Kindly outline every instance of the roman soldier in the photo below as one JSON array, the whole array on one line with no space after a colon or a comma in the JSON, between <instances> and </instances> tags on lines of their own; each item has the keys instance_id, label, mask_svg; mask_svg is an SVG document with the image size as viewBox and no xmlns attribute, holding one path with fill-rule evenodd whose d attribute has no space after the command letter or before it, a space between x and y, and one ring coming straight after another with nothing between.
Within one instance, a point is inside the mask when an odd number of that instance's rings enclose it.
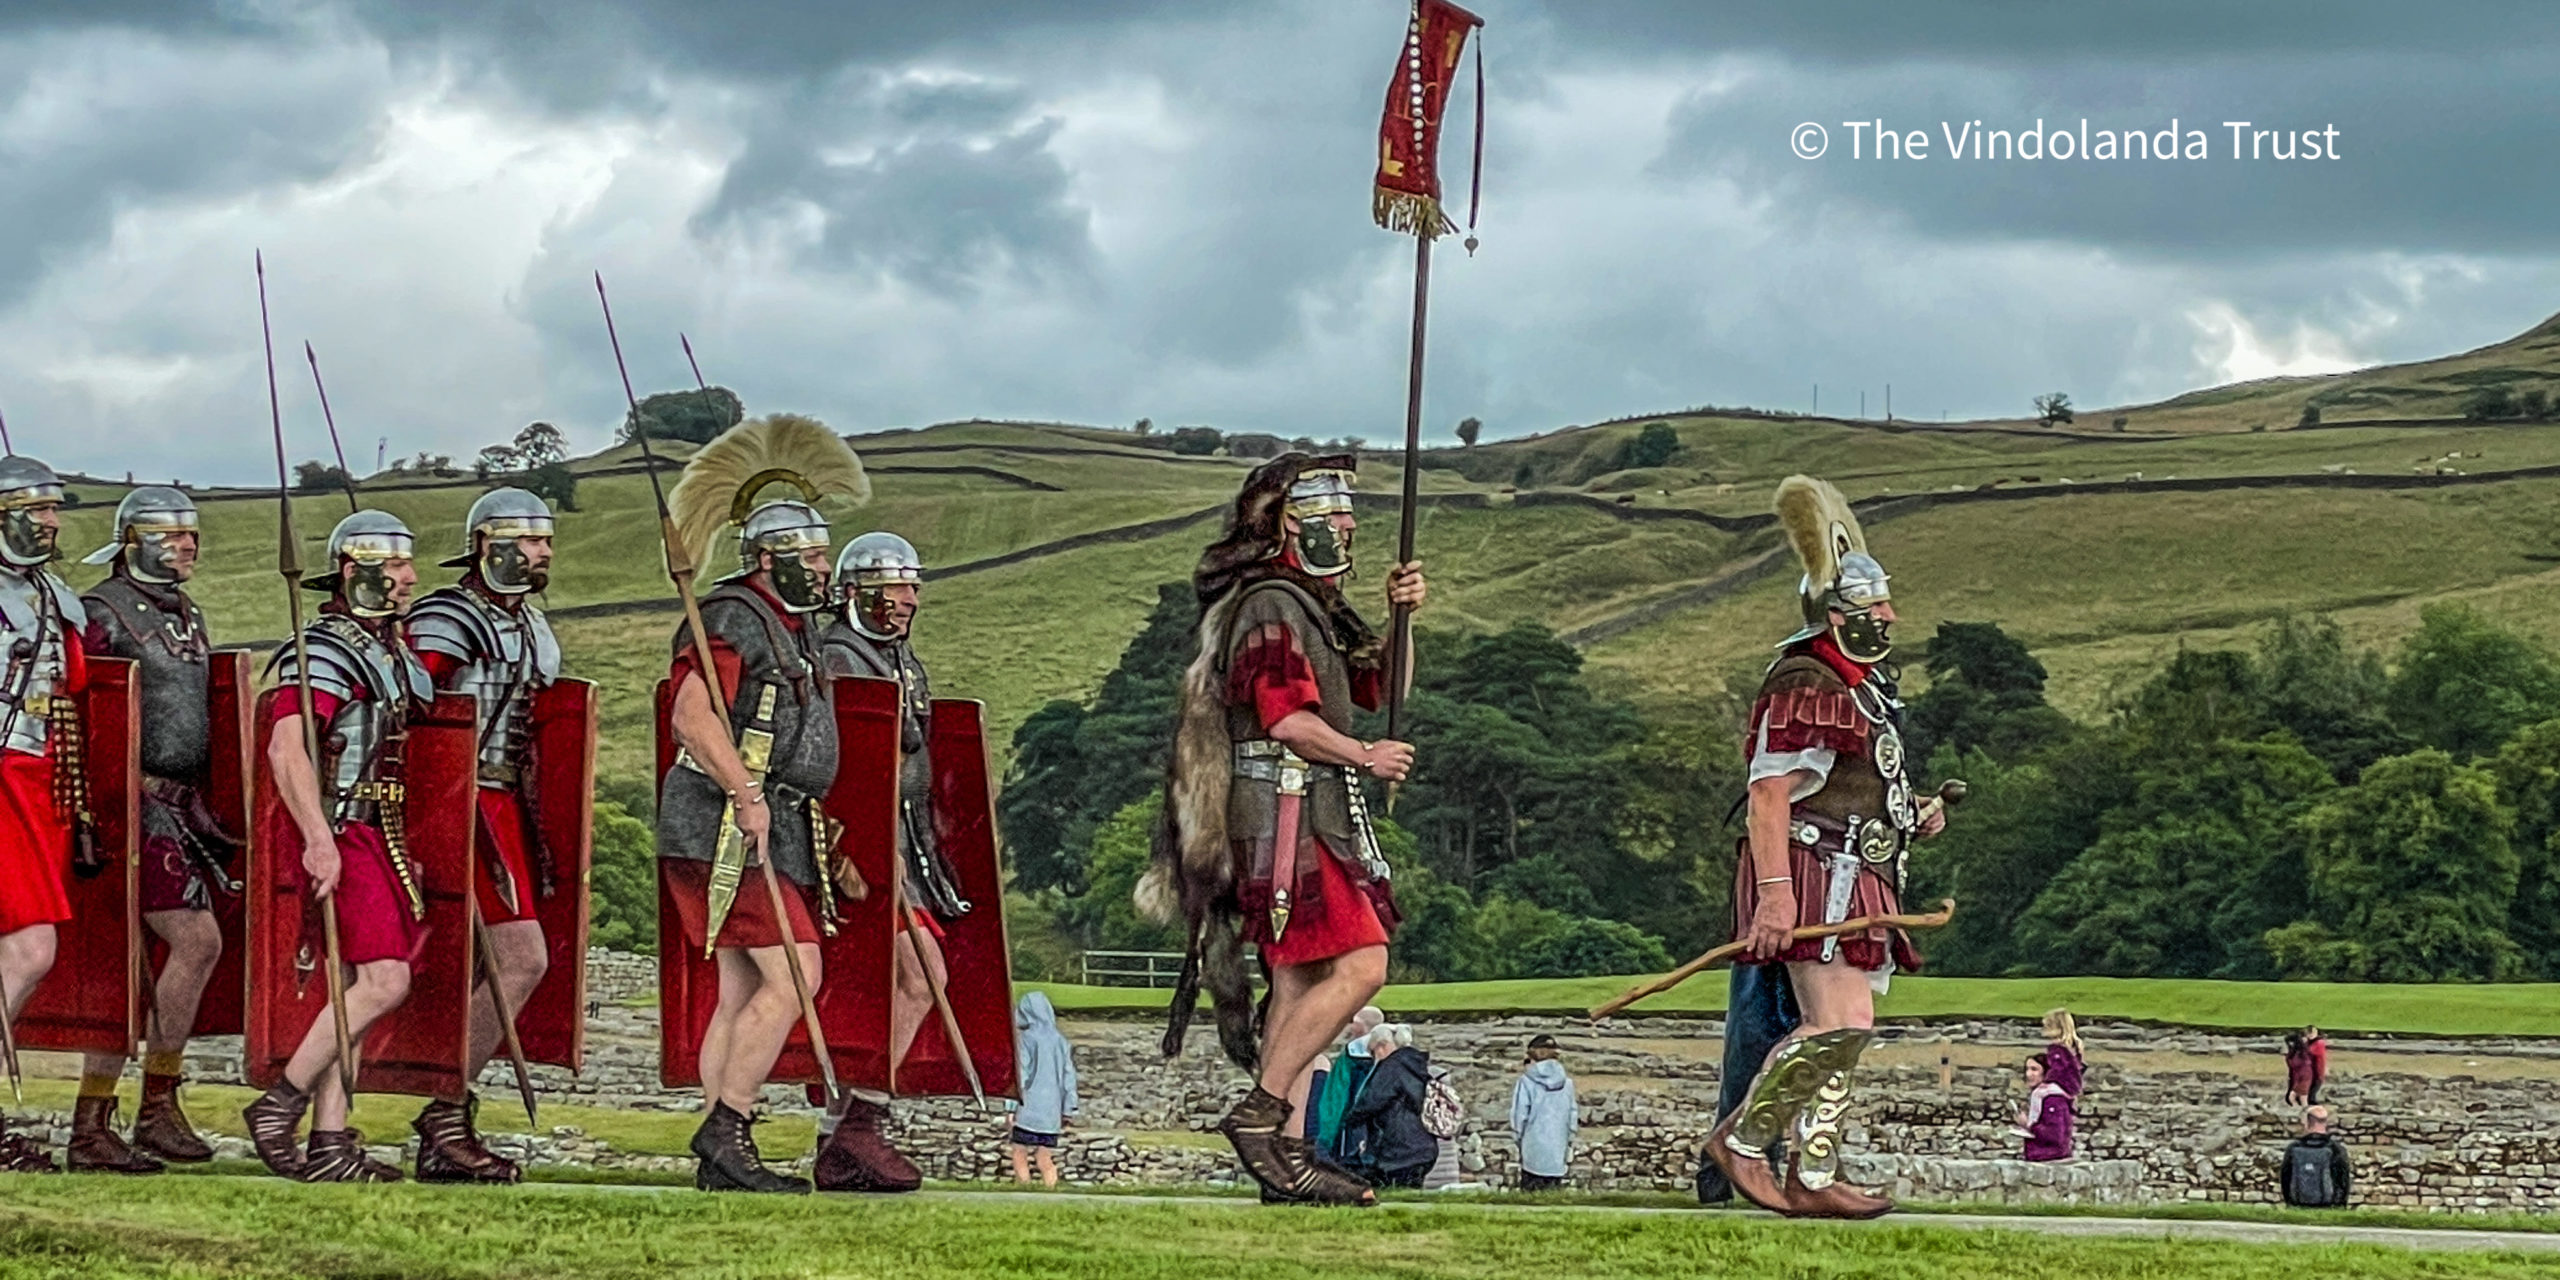
<instances>
[{"instance_id":1,"label":"roman soldier","mask_svg":"<svg viewBox=\"0 0 2560 1280\"><path fill-rule=\"evenodd\" d=\"M838 729L817 637L832 599L829 523L814 504L824 495L868 497L859 461L841 438L814 420L779 414L735 427L696 453L669 497L676 534L690 550L705 551L726 531L736 566L699 603L709 662L686 624L677 630L663 722L668 727L656 828L662 903L679 929L661 949L662 984L688 989L687 967L707 951L717 965L717 1005L699 1028L697 1063L707 1116L691 1141L698 1189L807 1193L810 1182L766 1168L752 1134L758 1097L801 1017L789 956L814 997L822 979L815 901L827 891L822 866L832 849L831 823L821 808L838 771ZM780 914L757 865L767 858L780 879ZM794 485L798 498L759 502L760 492L776 482ZM666 1009L671 1030L684 1011ZM704 677L719 681L716 701Z\"/></svg>"},{"instance_id":2,"label":"roman soldier","mask_svg":"<svg viewBox=\"0 0 2560 1280\"><path fill-rule=\"evenodd\" d=\"M464 570L460 583L427 593L407 615L406 637L438 689L475 695L477 723L477 857L473 878L474 905L490 946L503 1004L492 998L484 981L475 987L461 1098L432 1098L412 1124L420 1140L416 1175L424 1182L514 1183L522 1178L518 1165L488 1150L476 1132L477 1096L467 1088L494 1056L504 1034L500 1019L526 1009L549 967L551 955L538 905L563 890L562 880L534 823L532 750L534 702L561 674L561 650L543 611L530 600L549 585L554 515L541 497L520 488L499 488L481 496L468 511L461 554L443 565Z\"/></svg>"},{"instance_id":3,"label":"roman soldier","mask_svg":"<svg viewBox=\"0 0 2560 1280\"><path fill-rule=\"evenodd\" d=\"M973 909L936 837L931 753L932 701L928 674L909 643L921 579L921 561L911 543L894 533L875 531L851 540L837 560L834 576L843 607L821 637L822 655L830 676L876 678L896 684L899 698L895 828L904 900L891 905L893 973L889 1058L902 1063L934 1006L934 991L948 986L948 966L942 945L945 925ZM902 1192L920 1187L921 1173L885 1137L888 1093L858 1088L850 1091L812 1170L819 1190ZM869 887L856 878L841 886L854 896L867 895Z\"/></svg>"},{"instance_id":4,"label":"roman soldier","mask_svg":"<svg viewBox=\"0 0 2560 1280\"><path fill-rule=\"evenodd\" d=\"M1410 744L1355 736L1353 709L1378 705L1389 663L1384 645L1340 589L1352 566L1354 457L1288 453L1253 470L1239 494L1225 535L1204 553L1193 579L1202 610L1200 654L1186 673L1162 831L1138 902L1158 920L1187 916L1193 943L1175 999L1166 1051L1175 1052L1201 982L1211 987L1225 1049L1257 1082L1219 1125L1269 1202L1367 1204L1376 1199L1368 1184L1317 1156L1289 1117L1306 1106L1307 1068L1383 983L1395 908L1362 790L1364 780L1400 781L1413 765ZM1241 947L1249 938L1271 978L1266 1041L1258 1045ZM1389 603L1419 606L1427 590L1417 563L1389 575Z\"/></svg>"},{"instance_id":5,"label":"roman soldier","mask_svg":"<svg viewBox=\"0 0 2560 1280\"><path fill-rule=\"evenodd\" d=\"M123 1053L87 1053L67 1156L72 1170L156 1173L164 1162L199 1163L212 1159L212 1148L195 1132L178 1102L184 1055L209 983L226 947L214 895L236 900L240 889L227 866L242 837L223 828L207 795L214 750L213 652L202 610L185 590L201 554L198 510L191 498L173 487L143 486L128 493L115 511L112 540L83 561L111 566L108 575L82 597L89 619L82 639L88 653L133 661L141 684L138 903L141 921L165 945L165 959L152 982L141 1100L130 1145L114 1129L115 1089L126 1062Z\"/></svg>"},{"instance_id":6,"label":"roman soldier","mask_svg":"<svg viewBox=\"0 0 2560 1280\"><path fill-rule=\"evenodd\" d=\"M1740 849L1734 895L1736 936L1747 941L1749 963L1783 967L1802 1021L1767 1054L1742 1101L1710 1133L1707 1154L1736 1189L1757 1205L1791 1216L1873 1217L1894 1206L1841 1180L1839 1148L1853 1065L1873 1037L1873 1000L1895 972L1917 970L1921 959L1901 929L1878 927L1847 935L1795 940L1794 929L1898 912L1909 843L1941 829L1943 817L1918 805L1906 772L1895 668L1887 662L1893 613L1884 570L1870 553L1852 508L1833 485L1793 475L1779 486L1775 508L1805 571L1799 590L1804 626L1782 643L1756 697L1746 732L1748 834Z\"/></svg>"},{"instance_id":7,"label":"roman soldier","mask_svg":"<svg viewBox=\"0 0 2560 1280\"><path fill-rule=\"evenodd\" d=\"M421 874L404 849L408 807L399 751L409 720L435 697L431 679L397 633L416 583L412 532L390 513L367 509L342 519L327 538L323 570L302 584L329 597L301 636L307 666L287 643L269 666L277 686L264 705L263 752L282 813L272 846L293 852L275 871L305 904L304 954L318 954L322 910L334 914L346 979L343 996L347 1033L353 1045L404 1003L426 946L426 901ZM400 1170L370 1157L347 1122L351 1101L341 1081L331 1015L324 1007L312 1018L274 1085L243 1110L256 1155L273 1173L310 1182L385 1182L399 1180ZM319 760L306 753L304 715L318 718ZM313 1118L307 1150L296 1148L296 1130L307 1109Z\"/></svg>"},{"instance_id":8,"label":"roman soldier","mask_svg":"<svg viewBox=\"0 0 2560 1280\"><path fill-rule=\"evenodd\" d=\"M0 663L0 1015L14 1025L56 958L57 926L73 918L63 876L74 860L71 832L57 811L53 746L57 722L86 682L80 635L87 621L81 601L47 567L56 554L63 489L54 471L33 457L0 456L0 634L5 634L5 663ZM0 1129L0 1172L56 1172L53 1158L36 1140ZM19 1069L12 1036L7 1067L13 1078Z\"/></svg>"}]
</instances>

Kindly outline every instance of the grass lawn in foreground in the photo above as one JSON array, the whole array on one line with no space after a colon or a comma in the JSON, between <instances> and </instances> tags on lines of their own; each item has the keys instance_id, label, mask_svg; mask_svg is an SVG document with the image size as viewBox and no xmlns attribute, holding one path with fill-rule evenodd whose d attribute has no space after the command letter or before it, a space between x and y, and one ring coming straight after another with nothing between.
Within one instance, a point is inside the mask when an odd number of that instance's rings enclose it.
<instances>
[{"instance_id":1,"label":"grass lawn in foreground","mask_svg":"<svg viewBox=\"0 0 2560 1280\"><path fill-rule=\"evenodd\" d=\"M2083 1022L2117 1020L2235 1030L2275 1030L2315 1023L2326 1031L2433 1036L2560 1036L2560 984L2366 984L2075 977L2020 979L1904 977L1896 977L1878 1012L1888 1020L1983 1018L2035 1019L2054 1007L2069 1007ZM1390 986L1375 1003L1398 1015L1483 1016L1539 1013L1571 1018L1634 985L1641 977L1595 977ZM1047 991L1059 1010L1078 1013L1161 1012L1167 991L1021 983ZM1717 969L1639 1004L1632 1015L1721 1013L1728 979Z\"/></svg>"},{"instance_id":2,"label":"grass lawn in foreground","mask_svg":"<svg viewBox=\"0 0 2560 1280\"><path fill-rule=\"evenodd\" d=\"M0 1276L163 1277L377 1276L456 1277L894 1276L919 1280L953 1277L1189 1277L1222 1273L1274 1280L1313 1277L1891 1276L1911 1280L2057 1275L2083 1278L2225 1276L2514 1277L2560 1275L2560 1261L2505 1254L2422 1254L2378 1246L2256 1245L2137 1239L2077 1239L1938 1228L1918 1219L1875 1228L1787 1223L1717 1214L1516 1213L1487 1205L1392 1206L1369 1212L1274 1211L1247 1204L1175 1204L1110 1197L1037 1202L949 1197L898 1200L762 1199L572 1188L307 1187L252 1180L165 1178L146 1183L98 1178L0 1177Z\"/></svg>"}]
</instances>

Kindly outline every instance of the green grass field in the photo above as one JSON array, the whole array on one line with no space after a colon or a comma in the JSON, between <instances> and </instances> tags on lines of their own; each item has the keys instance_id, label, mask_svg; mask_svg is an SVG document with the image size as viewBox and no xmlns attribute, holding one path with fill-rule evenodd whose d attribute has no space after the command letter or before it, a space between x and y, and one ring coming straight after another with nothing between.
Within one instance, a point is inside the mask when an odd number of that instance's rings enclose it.
<instances>
[{"instance_id":1,"label":"green grass field","mask_svg":"<svg viewBox=\"0 0 2560 1280\"><path fill-rule=\"evenodd\" d=\"M92 1278L395 1277L430 1278L568 1276L654 1280L667 1276L1019 1277L1052 1280L1183 1278L1219 1272L1275 1280L1321 1277L1482 1278L1544 1275L1607 1278L1669 1275L1890 1276L1919 1280L2068 1275L2086 1278L2224 1276L2516 1277L2553 1275L2560 1263L2513 1253L2421 1253L2370 1245L2262 1245L2158 1239L2083 1239L1936 1226L1920 1215L1863 1227L1768 1221L1714 1213L1638 1215L1606 1210L1521 1211L1482 1204L1391 1205L1367 1212L1282 1211L1240 1203L1162 1203L1109 1195L1034 1201L1005 1197L937 1196L891 1200L757 1199L585 1188L300 1187L270 1181L180 1177L137 1183L84 1178L0 1178L0 1276Z\"/></svg>"},{"instance_id":2,"label":"green grass field","mask_svg":"<svg viewBox=\"0 0 2560 1280\"><path fill-rule=\"evenodd\" d=\"M2054 1007L2068 1007L2084 1023L2115 1020L2241 1031L2270 1031L2315 1024L2330 1032L2433 1036L2560 1036L2560 984L2472 984L2406 985L2244 982L2088 977L2016 979L1901 976L1878 1006L1881 1018L1913 1021L1973 1018L2037 1019ZM1575 1017L1635 984L1641 976L1537 979L1390 986L1373 1002L1396 1015L1488 1017L1521 1014ZM1168 993L1138 988L1025 983L1047 992L1061 1011L1086 1014L1153 1014L1165 1009ZM1651 1015L1721 1013L1728 980L1716 969L1641 1003L1620 1019Z\"/></svg>"}]
</instances>

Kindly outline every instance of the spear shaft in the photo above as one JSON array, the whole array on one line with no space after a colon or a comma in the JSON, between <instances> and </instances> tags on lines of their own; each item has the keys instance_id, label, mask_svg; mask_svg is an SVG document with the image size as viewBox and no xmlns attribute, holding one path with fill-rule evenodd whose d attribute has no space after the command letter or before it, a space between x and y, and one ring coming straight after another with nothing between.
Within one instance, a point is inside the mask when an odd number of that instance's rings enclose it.
<instances>
[{"instance_id":1,"label":"spear shaft","mask_svg":"<svg viewBox=\"0 0 2560 1280\"><path fill-rule=\"evenodd\" d=\"M306 357L309 364L339 470L349 504L351 514L360 509L355 483L345 457L315 353L310 342L305 340Z\"/></svg>"},{"instance_id":2,"label":"spear shaft","mask_svg":"<svg viewBox=\"0 0 2560 1280\"><path fill-rule=\"evenodd\" d=\"M694 669L723 724L729 723L729 709L713 671L714 661L693 584L697 569L683 547L658 476L656 459L620 346L601 272L594 274L597 292L630 414L630 425L639 442L659 514L667 569L676 589L697 660ZM783 951L808 1038L832 1109L841 1109L844 1099L798 950L799 944L772 859L758 850L758 861L777 925L783 937Z\"/></svg>"},{"instance_id":3,"label":"spear shaft","mask_svg":"<svg viewBox=\"0 0 2560 1280\"><path fill-rule=\"evenodd\" d=\"M300 596L302 573L301 550L293 519L261 251L255 259L275 454L279 479L279 537L278 570L287 590L289 622L300 700L297 713L305 754L317 788L320 754ZM335 1036L339 1079L351 1105L356 1089L356 1066L347 1013L341 940L332 894L322 895L321 906L329 1001Z\"/></svg>"},{"instance_id":4,"label":"spear shaft","mask_svg":"<svg viewBox=\"0 0 2560 1280\"><path fill-rule=\"evenodd\" d=\"M5 416L0 416L0 450L9 455L14 455L14 445L10 443L5 421Z\"/></svg>"}]
</instances>

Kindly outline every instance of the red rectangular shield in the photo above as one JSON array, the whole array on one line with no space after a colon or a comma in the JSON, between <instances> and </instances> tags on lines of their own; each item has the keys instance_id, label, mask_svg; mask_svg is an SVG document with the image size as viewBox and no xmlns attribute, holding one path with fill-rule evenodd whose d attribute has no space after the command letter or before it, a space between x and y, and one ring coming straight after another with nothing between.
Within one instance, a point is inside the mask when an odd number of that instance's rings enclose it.
<instances>
[{"instance_id":1,"label":"red rectangular shield","mask_svg":"<svg viewBox=\"0 0 2560 1280\"><path fill-rule=\"evenodd\" d=\"M449 1097L463 1087L475 957L469 925L476 816L476 714L468 696L448 695L410 716L404 763L406 853L427 905L427 941L403 1006L376 1024L361 1048L360 1091ZM271 1086L314 1019L329 1017L326 974L296 969L303 928L300 891L281 875L289 859L299 860L299 843L261 751L254 760L255 792L247 896L249 1003L246 1031L246 1073L253 1087ZM259 723L267 722L266 706L284 691L271 689L262 700Z\"/></svg>"},{"instance_id":2,"label":"red rectangular shield","mask_svg":"<svg viewBox=\"0 0 2560 1280\"><path fill-rule=\"evenodd\" d=\"M252 758L259 746L251 740L255 688L251 654L244 650L223 650L209 654L210 758L204 796L213 815L224 831L245 840L250 832ZM238 895L214 891L213 910L222 935L222 952L203 997L192 1034L202 1036L243 1034L247 1001L246 978L245 912L248 892ZM154 974L165 958L165 947L153 940ZM234 865L234 876L245 874L245 865Z\"/></svg>"},{"instance_id":3,"label":"red rectangular shield","mask_svg":"<svg viewBox=\"0 0 2560 1280\"><path fill-rule=\"evenodd\" d=\"M1001 841L993 810L995 776L984 731L985 705L975 700L935 699L929 741L934 770L933 803L938 843L958 878L960 892L973 908L956 920L944 921L941 944L949 971L948 998L981 1082L989 1096L1018 1097L1008 936L1005 928ZM900 1095L966 1095L967 1081L937 1015L928 1019L897 1074Z\"/></svg>"},{"instance_id":4,"label":"red rectangular shield","mask_svg":"<svg viewBox=\"0 0 2560 1280\"><path fill-rule=\"evenodd\" d=\"M585 963L590 927L590 881L598 710L595 684L582 680L561 680L536 693L531 708L531 764L537 808L531 821L552 863L557 890L536 904L550 959L547 975L517 1014L518 1037L528 1061L558 1065L573 1072L582 1070L587 992Z\"/></svg>"},{"instance_id":5,"label":"red rectangular shield","mask_svg":"<svg viewBox=\"0 0 2560 1280\"><path fill-rule=\"evenodd\" d=\"M95 877L64 876L73 917L57 927L57 957L52 970L31 995L15 1027L17 1043L24 1048L128 1055L143 1035L142 992L147 985L139 911L139 674L134 661L107 657L87 658L87 686L78 696L83 766L95 844L107 867ZM59 815L68 831L72 815Z\"/></svg>"}]
</instances>

